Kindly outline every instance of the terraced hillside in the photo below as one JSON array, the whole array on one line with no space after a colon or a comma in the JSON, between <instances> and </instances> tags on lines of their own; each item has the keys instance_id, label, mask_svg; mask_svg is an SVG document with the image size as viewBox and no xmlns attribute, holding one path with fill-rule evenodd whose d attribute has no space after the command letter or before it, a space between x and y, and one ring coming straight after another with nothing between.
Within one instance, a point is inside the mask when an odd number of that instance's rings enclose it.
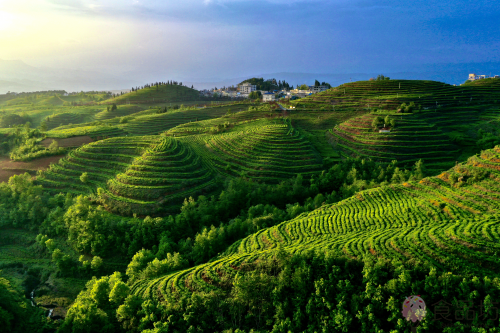
<instances>
[{"instance_id":1,"label":"terraced hillside","mask_svg":"<svg viewBox=\"0 0 500 333\"><path fill-rule=\"evenodd\" d=\"M137 214L142 215L163 213L175 210L184 199L197 194L209 192L215 184L215 178L213 172L206 168L202 160L186 145L172 138L164 137L158 140L139 157L135 159L127 168L125 172L108 181L108 191L102 194L105 206L108 210L127 215Z\"/></svg>"},{"instance_id":2,"label":"terraced hillside","mask_svg":"<svg viewBox=\"0 0 500 333\"><path fill-rule=\"evenodd\" d=\"M225 176L234 177L243 176L258 181L271 183L292 177L299 173L309 175L317 173L323 167L321 156L305 137L289 125L267 119L258 119L254 121L245 121L231 129L230 131L212 135L207 134L203 135L188 136L180 140L191 144L198 154L204 157L214 170Z\"/></svg>"},{"instance_id":3,"label":"terraced hillside","mask_svg":"<svg viewBox=\"0 0 500 333\"><path fill-rule=\"evenodd\" d=\"M241 111L247 108L239 106L230 108L228 107L224 107L227 111L226 115L223 115L217 118L213 118L205 120L201 120L194 122L183 123L167 131L165 134L171 136L179 137L202 134L217 132L231 129L235 126L241 125L250 121L269 117L269 111L255 110Z\"/></svg>"},{"instance_id":4,"label":"terraced hillside","mask_svg":"<svg viewBox=\"0 0 500 333\"><path fill-rule=\"evenodd\" d=\"M249 133L242 132L231 135L221 135L212 137L208 142L208 147L218 158L214 160L214 164L222 170L226 170L230 173L240 174L244 172L252 179L269 181L292 177L298 173L310 174L319 171L322 166L320 156L306 140L299 134L290 133L287 125L269 125L257 129Z\"/></svg>"},{"instance_id":5,"label":"terraced hillside","mask_svg":"<svg viewBox=\"0 0 500 333\"><path fill-rule=\"evenodd\" d=\"M488 127L485 122L495 118L498 114L497 104L500 99L500 80L493 79L476 84L470 83L458 87L438 82L429 81L396 80L374 81L362 81L344 84L321 93L292 102L296 107L296 111L291 111L291 117L297 119L304 128L322 126L320 118L326 119L323 123L327 125L331 114L356 115L355 118L347 117L342 124L332 122L328 130L345 156L369 157L382 162L397 160L404 163L422 159L431 169L442 170L451 166L455 160L463 161L474 150L473 146L478 139L478 128ZM388 133L380 134L371 128L371 121L374 117L387 115L396 119L397 126ZM402 103L415 103L411 115L401 108ZM308 113L314 113L317 118L299 119Z\"/></svg>"},{"instance_id":6,"label":"terraced hillside","mask_svg":"<svg viewBox=\"0 0 500 333\"><path fill-rule=\"evenodd\" d=\"M118 110L111 111L105 110L100 112L95 115L95 119L100 121L114 118L119 117L127 116L141 111L145 108L137 105L123 105L116 109Z\"/></svg>"},{"instance_id":7,"label":"terraced hillside","mask_svg":"<svg viewBox=\"0 0 500 333\"><path fill-rule=\"evenodd\" d=\"M86 110L83 112L65 112L56 114L45 118L46 123L47 125L47 129L50 130L63 125L74 124L89 122L94 120L94 112L89 112Z\"/></svg>"},{"instance_id":8,"label":"terraced hillside","mask_svg":"<svg viewBox=\"0 0 500 333\"><path fill-rule=\"evenodd\" d=\"M190 147L172 138L156 136L144 136L129 138L121 137L94 142L81 147L71 152L64 158L37 177L37 182L53 193L63 192L77 194L97 193L98 188L104 189L99 194L108 210L124 215L149 215L169 212L178 208L185 198L209 192L215 183L216 179L212 171L206 167L201 158L194 153ZM87 174L87 180L80 179L83 173Z\"/></svg>"},{"instance_id":9,"label":"terraced hillside","mask_svg":"<svg viewBox=\"0 0 500 333\"><path fill-rule=\"evenodd\" d=\"M136 137L132 138L119 137L90 143L72 151L64 158L37 177L37 183L53 193L66 192L77 194L86 194L95 190L99 187L105 188L108 180L114 177L119 173L125 171L133 160L141 156L151 144L153 144L160 139L157 137ZM88 179L85 183L80 180L80 176L84 173L88 173Z\"/></svg>"},{"instance_id":10,"label":"terraced hillside","mask_svg":"<svg viewBox=\"0 0 500 333\"><path fill-rule=\"evenodd\" d=\"M435 81L413 80L388 80L384 81L360 81L343 84L339 86L303 99L292 102L297 108L312 109L335 110L339 111L346 110L368 110L376 108L386 110L395 110L403 103L414 102L425 108L446 107L472 105L491 103L500 99L500 80L493 80L479 84L471 84L460 86L454 86Z\"/></svg>"},{"instance_id":11,"label":"terraced hillside","mask_svg":"<svg viewBox=\"0 0 500 333\"><path fill-rule=\"evenodd\" d=\"M436 126L428 122L422 117L411 115L392 116L397 125L387 133L379 133L379 130L372 127L372 121L379 115L373 114L366 114L359 117L353 118L336 126L330 132L345 156L360 156L386 162L397 160L403 163L413 164L422 158L429 168L440 168L447 163L448 167L453 164L458 156L459 150L457 146L453 145L448 136Z\"/></svg>"},{"instance_id":12,"label":"terraced hillside","mask_svg":"<svg viewBox=\"0 0 500 333\"><path fill-rule=\"evenodd\" d=\"M134 118L133 120L122 126L123 130L132 135L152 135L161 133L181 124L219 117L227 113L232 108L230 107L217 107L217 108L188 110L141 116ZM232 107L235 109L238 109L242 107Z\"/></svg>"},{"instance_id":13,"label":"terraced hillside","mask_svg":"<svg viewBox=\"0 0 500 333\"><path fill-rule=\"evenodd\" d=\"M477 156L471 157L467 163L458 165L437 177L426 178L421 181L387 186L364 191L348 199L332 205L326 205L308 214L303 214L292 220L258 232L234 244L224 253L209 263L165 275L158 278L141 280L133 284L133 292L143 297L158 300L166 298L172 292L189 293L194 290L207 291L220 288L225 275L235 276L244 263L248 264L273 255L278 247L293 253L301 253L311 250L322 251L326 249L351 258L361 258L367 255L384 258L425 263L442 271L469 273L492 277L499 276L500 255L500 217L498 213L500 206L500 146Z\"/></svg>"},{"instance_id":14,"label":"terraced hillside","mask_svg":"<svg viewBox=\"0 0 500 333\"><path fill-rule=\"evenodd\" d=\"M46 132L46 136L50 138L69 138L77 136L90 136L93 140L98 140L106 138L122 136L126 136L129 134L120 127L118 126L113 126L108 124L92 125L86 123L86 124L74 126L73 125L59 126L52 130Z\"/></svg>"},{"instance_id":15,"label":"terraced hillside","mask_svg":"<svg viewBox=\"0 0 500 333\"><path fill-rule=\"evenodd\" d=\"M246 110L250 104L234 104L217 106L208 108L188 108L163 112L163 108L143 109L145 108L135 105L120 105L117 110L112 112L104 111L96 113L94 118L99 121L86 122L84 123L76 123L60 126L53 128L47 132L47 137L62 138L66 138L74 136L88 135L95 139L99 139L116 136L139 135L155 135L168 130L176 126L193 122L221 117L227 113L234 113L242 110Z\"/></svg>"}]
</instances>

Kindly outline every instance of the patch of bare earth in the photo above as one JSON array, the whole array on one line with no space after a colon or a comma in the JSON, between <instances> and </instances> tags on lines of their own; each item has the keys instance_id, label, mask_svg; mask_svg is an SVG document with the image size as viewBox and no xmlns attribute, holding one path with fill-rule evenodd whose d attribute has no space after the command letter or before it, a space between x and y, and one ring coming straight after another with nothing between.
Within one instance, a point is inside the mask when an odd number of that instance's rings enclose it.
<instances>
[{"instance_id":1,"label":"patch of bare earth","mask_svg":"<svg viewBox=\"0 0 500 333\"><path fill-rule=\"evenodd\" d=\"M50 144L51 144L53 140L56 140L60 148L61 147L78 147L95 141L91 137L87 136L75 136L75 137L59 139L57 138L47 138L40 142L40 144L48 148Z\"/></svg>"},{"instance_id":2,"label":"patch of bare earth","mask_svg":"<svg viewBox=\"0 0 500 333\"><path fill-rule=\"evenodd\" d=\"M16 175L23 174L26 172L30 173L31 175L35 175L37 170L44 170L48 168L50 164L59 162L58 161L66 155L58 155L54 156L45 157L26 162L20 162L12 161L7 157L0 157L0 182L7 182L11 176Z\"/></svg>"}]
</instances>

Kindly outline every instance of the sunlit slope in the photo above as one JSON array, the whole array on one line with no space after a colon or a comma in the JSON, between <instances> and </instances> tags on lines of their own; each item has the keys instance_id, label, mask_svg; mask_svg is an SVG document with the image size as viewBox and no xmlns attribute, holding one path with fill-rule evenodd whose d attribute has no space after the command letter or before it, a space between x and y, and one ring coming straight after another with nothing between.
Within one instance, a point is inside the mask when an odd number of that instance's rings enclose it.
<instances>
[{"instance_id":1,"label":"sunlit slope","mask_svg":"<svg viewBox=\"0 0 500 333\"><path fill-rule=\"evenodd\" d=\"M387 80L383 81L359 81L351 83L347 83L320 93L299 100L294 103L307 109L346 110L357 110L364 109L368 110L379 109L396 109L404 102L408 103L413 101L425 108L430 108L438 106L447 107L455 106L476 105L490 103L500 100L500 80L490 80L486 82L456 86L434 81L416 80Z\"/></svg>"},{"instance_id":2,"label":"sunlit slope","mask_svg":"<svg viewBox=\"0 0 500 333\"><path fill-rule=\"evenodd\" d=\"M139 112L144 110L146 108L145 106L131 105L121 105L121 106L117 108L118 109L112 111L106 109L100 112L95 115L95 119L101 121L116 118L132 115Z\"/></svg>"},{"instance_id":3,"label":"sunlit slope","mask_svg":"<svg viewBox=\"0 0 500 333\"><path fill-rule=\"evenodd\" d=\"M68 153L66 157L60 160L58 164L54 164L47 170L37 177L36 182L42 185L46 189L52 192L57 193L61 192L79 194L84 194L95 192L98 187L106 187L108 180L114 177L119 173L125 171L134 160L139 157L152 145L159 141L160 137L136 137L132 138L119 137L90 143ZM88 179L84 182L80 178L83 173L87 173Z\"/></svg>"},{"instance_id":4,"label":"sunlit slope","mask_svg":"<svg viewBox=\"0 0 500 333\"><path fill-rule=\"evenodd\" d=\"M216 178L212 169L206 167L200 156L196 155L190 147L173 138L158 136L144 136L140 137L115 138L98 141L83 146L71 152L57 164L53 165L49 169L38 176L36 182L52 193L97 194L107 209L121 215L141 215L164 214L176 210L186 197L209 193L214 187ZM81 178L85 172L87 177Z\"/></svg>"},{"instance_id":5,"label":"sunlit slope","mask_svg":"<svg viewBox=\"0 0 500 333\"><path fill-rule=\"evenodd\" d=\"M105 101L106 104L112 103L121 104L132 103L130 104L143 103L157 103L178 102L199 100L199 93L197 90L189 88L185 86L175 85L161 85L142 89L124 94Z\"/></svg>"},{"instance_id":6,"label":"sunlit slope","mask_svg":"<svg viewBox=\"0 0 500 333\"><path fill-rule=\"evenodd\" d=\"M421 158L430 169L443 170L453 165L467 147L475 145L478 129L483 127L485 122L499 117L500 89L500 80L493 79L477 83L472 83L461 86L455 86L433 81L394 80L378 81L362 81L347 83L318 94L292 102L303 115L312 112L343 114L359 114L341 123L333 124L329 129L340 150L347 156L369 157L377 161L386 162L394 160L404 163L412 163ZM376 116L384 118L388 115L396 121L396 126L391 129L391 133L380 133L371 124ZM402 103L408 104L413 102L415 106L412 113L405 113L401 107Z\"/></svg>"},{"instance_id":7,"label":"sunlit slope","mask_svg":"<svg viewBox=\"0 0 500 333\"><path fill-rule=\"evenodd\" d=\"M372 127L372 121L378 116L374 114L367 114L359 117L353 118L334 127L330 132L336 142L345 155L361 156L387 162L394 160L405 163L414 163L420 159L424 160L427 166L431 166L435 163L441 164L445 162L454 163L459 151L457 146L453 145L449 137L442 131L422 118L412 115L390 116L397 124L387 133L379 133L379 130Z\"/></svg>"},{"instance_id":8,"label":"sunlit slope","mask_svg":"<svg viewBox=\"0 0 500 333\"><path fill-rule=\"evenodd\" d=\"M500 206L500 146L479 156L471 157L467 163L459 165L437 177L426 178L421 181L383 187L364 191L342 202L322 207L308 214L303 214L292 220L258 232L232 245L225 253L209 263L173 273L154 279L138 281L132 288L135 293L147 298L161 299L169 292L189 292L193 290L209 290L217 288L224 274L235 275L243 262L251 262L270 255L280 246L287 251L296 253L311 250L322 251L328 249L341 255L357 258L368 255L404 261L420 261L442 270L491 276L498 276L500 264L500 219L498 213Z\"/></svg>"},{"instance_id":9,"label":"sunlit slope","mask_svg":"<svg viewBox=\"0 0 500 333\"><path fill-rule=\"evenodd\" d=\"M227 112L219 117L202 120L200 119L194 122L187 122L179 125L167 131L165 135L179 137L210 133L214 134L222 131L224 132L241 129L241 126L248 123L250 127L253 120L264 119L269 117L269 111L253 110L245 110L249 107L245 105L237 105L232 107L228 106L221 107Z\"/></svg>"},{"instance_id":10,"label":"sunlit slope","mask_svg":"<svg viewBox=\"0 0 500 333\"><path fill-rule=\"evenodd\" d=\"M181 124L219 117L222 116L232 109L236 109L238 108L229 106L225 107L208 108L177 111L170 111L165 113L140 116L135 118L122 126L123 130L132 135L152 135L161 133Z\"/></svg>"},{"instance_id":11,"label":"sunlit slope","mask_svg":"<svg viewBox=\"0 0 500 333\"><path fill-rule=\"evenodd\" d=\"M116 111L103 111L94 113L91 117L97 121L68 125L73 121L78 117L83 117L89 112L82 112L83 115L68 113L53 115L47 124L51 126L62 119L68 124L56 127L47 132L47 137L69 137L83 135L88 135L94 138L103 138L115 136L131 136L156 135L168 130L179 125L210 119L221 117L229 112L233 113L248 109L247 104L237 104L235 105L228 105L205 108L189 108L164 112L163 108L146 109L141 111L142 108L136 105L120 105Z\"/></svg>"},{"instance_id":12,"label":"sunlit slope","mask_svg":"<svg viewBox=\"0 0 500 333\"><path fill-rule=\"evenodd\" d=\"M182 141L190 143L199 155L205 157L209 164L222 175L230 177L246 177L257 181L271 183L290 178L300 173L307 176L319 172L323 167L321 155L302 134L282 122L261 119L253 121L245 121L228 131L217 134L194 135L181 138Z\"/></svg>"},{"instance_id":13,"label":"sunlit slope","mask_svg":"<svg viewBox=\"0 0 500 333\"><path fill-rule=\"evenodd\" d=\"M46 125L48 130L56 128L60 126L71 124L76 124L93 121L95 112L90 112L87 110L83 110L80 112L64 112L55 114L45 118Z\"/></svg>"},{"instance_id":14,"label":"sunlit slope","mask_svg":"<svg viewBox=\"0 0 500 333\"><path fill-rule=\"evenodd\" d=\"M109 180L106 192L102 194L105 206L108 210L127 215L137 214L142 215L164 213L174 210L182 203L185 198L210 191L215 184L215 178L213 172L207 168L200 157L196 155L190 147L172 138L163 137L154 142L140 157L135 159L127 168L125 172L117 175L117 177Z\"/></svg>"}]
</instances>

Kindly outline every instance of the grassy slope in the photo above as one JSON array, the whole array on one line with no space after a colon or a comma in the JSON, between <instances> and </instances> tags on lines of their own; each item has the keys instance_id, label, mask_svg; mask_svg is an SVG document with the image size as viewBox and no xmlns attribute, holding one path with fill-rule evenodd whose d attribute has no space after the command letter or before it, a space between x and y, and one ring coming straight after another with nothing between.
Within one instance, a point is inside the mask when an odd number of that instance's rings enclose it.
<instances>
[{"instance_id":1,"label":"grassy slope","mask_svg":"<svg viewBox=\"0 0 500 333\"><path fill-rule=\"evenodd\" d=\"M493 150L486 151L480 156L472 156L469 161L435 177L426 178L421 181L383 187L364 191L344 201L331 205L326 205L310 213L261 231L233 244L227 251L209 263L173 273L155 279L138 281L132 288L135 293L147 298L165 297L169 290L184 292L192 290L209 290L218 288L221 274L235 275L239 265L272 255L278 245L294 253L327 248L343 256L360 258L368 254L375 256L406 261L419 260L437 268L441 271L448 271L493 276L498 276L500 245L500 218L496 215L500 206L500 146ZM471 180L458 186L451 186L452 174ZM473 173L483 175L474 180Z\"/></svg>"},{"instance_id":2,"label":"grassy slope","mask_svg":"<svg viewBox=\"0 0 500 333\"><path fill-rule=\"evenodd\" d=\"M120 104L125 104L129 102L133 104L138 103L180 102L187 101L194 101L199 99L199 94L197 90L189 88L185 86L173 85L164 85L162 86L146 88L115 97L104 102L107 104L113 103Z\"/></svg>"}]
</instances>

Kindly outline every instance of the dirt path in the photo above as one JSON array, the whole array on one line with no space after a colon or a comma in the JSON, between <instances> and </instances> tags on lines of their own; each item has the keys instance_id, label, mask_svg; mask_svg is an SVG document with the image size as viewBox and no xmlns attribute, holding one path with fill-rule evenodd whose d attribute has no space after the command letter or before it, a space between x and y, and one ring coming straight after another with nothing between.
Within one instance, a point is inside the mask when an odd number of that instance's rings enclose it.
<instances>
[{"instance_id":1,"label":"dirt path","mask_svg":"<svg viewBox=\"0 0 500 333\"><path fill-rule=\"evenodd\" d=\"M47 138L40 142L40 144L48 148L54 139L58 142L59 147L78 147L95 141L91 137L87 136L77 136L75 137L65 138L61 139L53 138Z\"/></svg>"},{"instance_id":2,"label":"dirt path","mask_svg":"<svg viewBox=\"0 0 500 333\"><path fill-rule=\"evenodd\" d=\"M51 163L57 163L64 155L58 155L56 156L51 156L37 159L27 162L17 162L11 161L8 157L4 156L0 157L0 182L7 182L11 176L16 175L22 174L26 172L35 175L37 170L41 169L44 170L48 168Z\"/></svg>"}]
</instances>

